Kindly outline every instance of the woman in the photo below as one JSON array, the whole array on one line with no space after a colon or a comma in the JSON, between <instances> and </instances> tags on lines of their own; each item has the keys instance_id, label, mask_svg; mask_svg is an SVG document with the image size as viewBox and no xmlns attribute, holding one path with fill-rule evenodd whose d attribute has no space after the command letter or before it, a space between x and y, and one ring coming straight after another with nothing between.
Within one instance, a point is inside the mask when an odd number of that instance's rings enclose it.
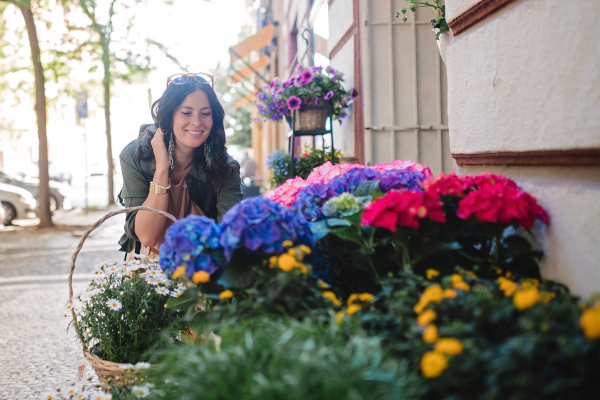
<instances>
[{"instance_id":1,"label":"woman","mask_svg":"<svg viewBox=\"0 0 600 400\"><path fill-rule=\"evenodd\" d=\"M123 187L118 199L126 208L143 205L168 212L180 219L190 214L203 215L220 221L224 213L243 198L243 187L241 183L239 163L229 156L225 144L224 121L224 110L217 98L212 86L213 78L210 74L199 73L195 74L178 74L168 78L166 91L152 106L152 117L155 123L150 125L142 125L139 138L128 144L119 155L123 177ZM158 247L164 240L165 232L172 221L164 216L148 211L135 211L127 214L124 234L120 241L122 251L147 254L148 250L158 255Z\"/></svg>"}]
</instances>

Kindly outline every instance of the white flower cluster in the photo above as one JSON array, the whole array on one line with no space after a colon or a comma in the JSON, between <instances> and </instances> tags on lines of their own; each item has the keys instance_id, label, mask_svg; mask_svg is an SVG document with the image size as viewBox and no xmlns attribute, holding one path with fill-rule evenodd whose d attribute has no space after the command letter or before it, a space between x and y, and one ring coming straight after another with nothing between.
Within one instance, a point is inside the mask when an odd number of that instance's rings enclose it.
<instances>
[{"instance_id":1,"label":"white flower cluster","mask_svg":"<svg viewBox=\"0 0 600 400\"><path fill-rule=\"evenodd\" d=\"M178 283L173 286L173 282L165 275L159 265L155 262L144 265L145 271L139 274L141 275L149 285L153 286L156 293L166 296L178 297L186 290L187 286L183 283Z\"/></svg>"},{"instance_id":2,"label":"white flower cluster","mask_svg":"<svg viewBox=\"0 0 600 400\"><path fill-rule=\"evenodd\" d=\"M51 392L46 394L42 399L54 399L65 400L69 399L102 400L112 400L112 395L101 390L96 385L81 383L68 383L58 388L57 388L55 392Z\"/></svg>"}]
</instances>

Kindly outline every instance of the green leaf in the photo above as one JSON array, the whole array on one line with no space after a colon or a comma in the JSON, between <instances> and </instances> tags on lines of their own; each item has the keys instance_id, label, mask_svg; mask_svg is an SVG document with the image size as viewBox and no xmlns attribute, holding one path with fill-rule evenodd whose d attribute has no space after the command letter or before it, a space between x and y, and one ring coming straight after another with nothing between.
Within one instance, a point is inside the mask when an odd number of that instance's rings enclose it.
<instances>
[{"instance_id":1,"label":"green leaf","mask_svg":"<svg viewBox=\"0 0 600 400\"><path fill-rule=\"evenodd\" d=\"M171 309L180 310L184 311L196 306L198 299L198 291L194 288L189 288L180 296L176 298L174 297L169 297L167 304L167 308Z\"/></svg>"},{"instance_id":2,"label":"green leaf","mask_svg":"<svg viewBox=\"0 0 600 400\"><path fill-rule=\"evenodd\" d=\"M310 222L309 221L309 226L315 240L317 241L323 238L329 234L330 230L327 224L327 220L322 220Z\"/></svg>"},{"instance_id":3,"label":"green leaf","mask_svg":"<svg viewBox=\"0 0 600 400\"><path fill-rule=\"evenodd\" d=\"M224 270L223 274L221 276L218 280L218 284L219 284L228 289L234 288L239 289L247 288L251 286L256 280L256 274L251 268L245 269L238 268L231 266L227 266Z\"/></svg>"},{"instance_id":4,"label":"green leaf","mask_svg":"<svg viewBox=\"0 0 600 400\"><path fill-rule=\"evenodd\" d=\"M325 220L328 226L331 227L352 226L351 222L345 219L339 218L330 218Z\"/></svg>"},{"instance_id":5,"label":"green leaf","mask_svg":"<svg viewBox=\"0 0 600 400\"><path fill-rule=\"evenodd\" d=\"M359 238L359 236L356 232L356 230L351 227L347 227L345 228L339 228L331 231L331 233L344 240L350 241L358 244L362 246L362 244L363 244Z\"/></svg>"}]
</instances>

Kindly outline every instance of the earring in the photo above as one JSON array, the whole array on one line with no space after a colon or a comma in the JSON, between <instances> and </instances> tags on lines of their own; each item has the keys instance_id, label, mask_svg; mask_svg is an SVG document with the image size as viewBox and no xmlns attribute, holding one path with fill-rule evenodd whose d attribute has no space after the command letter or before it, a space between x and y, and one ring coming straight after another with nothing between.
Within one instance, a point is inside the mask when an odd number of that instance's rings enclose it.
<instances>
[{"instance_id":1,"label":"earring","mask_svg":"<svg viewBox=\"0 0 600 400\"><path fill-rule=\"evenodd\" d=\"M168 154L169 158L170 170L174 170L174 155L175 143L174 138L174 134L172 131L170 138L168 148Z\"/></svg>"},{"instance_id":2,"label":"earring","mask_svg":"<svg viewBox=\"0 0 600 400\"><path fill-rule=\"evenodd\" d=\"M210 138L210 142L207 140L204 144L204 154L206 162L207 167L211 167L213 159L212 148L214 142L212 138Z\"/></svg>"}]
</instances>

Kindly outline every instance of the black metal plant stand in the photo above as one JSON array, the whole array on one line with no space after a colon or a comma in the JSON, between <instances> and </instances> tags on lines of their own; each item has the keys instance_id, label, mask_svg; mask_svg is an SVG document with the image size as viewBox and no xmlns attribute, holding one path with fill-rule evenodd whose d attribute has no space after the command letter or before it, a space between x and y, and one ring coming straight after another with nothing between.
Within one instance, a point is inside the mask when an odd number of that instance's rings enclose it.
<instances>
[{"instance_id":1,"label":"black metal plant stand","mask_svg":"<svg viewBox=\"0 0 600 400\"><path fill-rule=\"evenodd\" d=\"M315 105L307 105L303 106L298 110L294 110L292 114L292 120L291 124L292 132L289 138L289 151L291 155L291 163L290 168L291 176L294 177L295 153L295 138L303 136L313 136L313 147L315 146L316 140L316 136L321 136L322 140L323 148L325 148L325 135L331 135L331 149L332 159L335 151L334 148L332 127L333 123L332 118L332 106L329 104ZM303 129L299 128L297 123L298 113L309 110L326 110L327 114L327 118L323 124L322 123L322 128L314 129ZM327 129L327 119L329 120L329 129Z\"/></svg>"}]
</instances>

